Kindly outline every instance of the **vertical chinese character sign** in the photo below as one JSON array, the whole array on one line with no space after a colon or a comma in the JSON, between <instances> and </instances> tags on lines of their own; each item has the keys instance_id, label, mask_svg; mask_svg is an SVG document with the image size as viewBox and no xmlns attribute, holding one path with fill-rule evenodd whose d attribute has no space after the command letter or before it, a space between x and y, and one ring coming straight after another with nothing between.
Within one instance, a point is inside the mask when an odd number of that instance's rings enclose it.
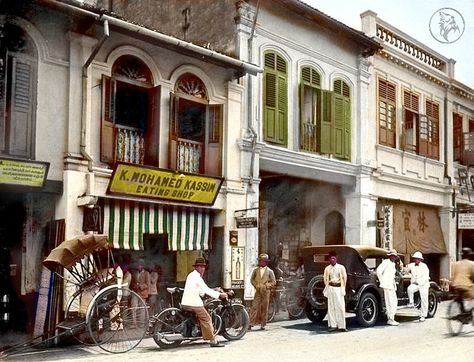
<instances>
[{"instance_id":1,"label":"vertical chinese character sign","mask_svg":"<svg viewBox=\"0 0 474 362\"><path fill-rule=\"evenodd\" d=\"M388 250L389 250L394 247L393 246L393 206L391 205L387 205L383 206L383 222L382 237L383 247Z\"/></svg>"}]
</instances>

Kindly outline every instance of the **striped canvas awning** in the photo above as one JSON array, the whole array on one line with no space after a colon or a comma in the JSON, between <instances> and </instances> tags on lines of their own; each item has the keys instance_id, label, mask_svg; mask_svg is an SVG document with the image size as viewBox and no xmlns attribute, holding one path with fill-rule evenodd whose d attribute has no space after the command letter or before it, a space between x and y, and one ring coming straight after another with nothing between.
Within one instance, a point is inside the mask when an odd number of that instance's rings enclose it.
<instances>
[{"instance_id":1,"label":"striped canvas awning","mask_svg":"<svg viewBox=\"0 0 474 362\"><path fill-rule=\"evenodd\" d=\"M207 250L209 245L211 218L210 209L188 208L173 206L165 206L158 204L141 203L132 201L122 200L105 199L104 206L104 224L103 233L108 235L109 241L116 249L143 250L143 233L158 234L168 234L169 250L177 251L194 250Z\"/></svg>"}]
</instances>

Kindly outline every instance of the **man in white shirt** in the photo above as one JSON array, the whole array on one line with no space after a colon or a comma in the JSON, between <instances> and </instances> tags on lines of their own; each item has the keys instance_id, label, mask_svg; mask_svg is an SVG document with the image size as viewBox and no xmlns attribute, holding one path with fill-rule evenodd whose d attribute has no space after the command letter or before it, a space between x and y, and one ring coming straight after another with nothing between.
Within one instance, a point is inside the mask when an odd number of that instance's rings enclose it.
<instances>
[{"instance_id":1,"label":"man in white shirt","mask_svg":"<svg viewBox=\"0 0 474 362\"><path fill-rule=\"evenodd\" d=\"M204 340L210 340L210 347L224 347L224 345L216 341L214 334L214 330L210 316L203 303L202 296L207 295L213 298L227 299L227 293L220 292L212 289L207 286L202 277L207 267L206 261L203 257L198 257L193 265L194 269L187 277L186 280L183 294L181 304L184 309L193 311L200 323L202 336Z\"/></svg>"},{"instance_id":2,"label":"man in white shirt","mask_svg":"<svg viewBox=\"0 0 474 362\"><path fill-rule=\"evenodd\" d=\"M330 265L325 268L323 279L324 277L325 288L323 292L324 296L328 299L328 326L330 332L338 330L342 332L347 332L345 314L345 292L347 280L347 275L345 267L342 265L337 263L337 257L335 252L331 251L329 254Z\"/></svg>"},{"instance_id":3,"label":"man in white shirt","mask_svg":"<svg viewBox=\"0 0 474 362\"><path fill-rule=\"evenodd\" d=\"M427 265L423 262L424 258L421 252L417 251L412 256L414 262L407 265L406 269L411 275L411 283L407 290L409 301L408 307L414 307L414 293L418 290L420 294L421 306L421 313L419 321L424 322L427 316L428 312L428 302L430 282L429 271Z\"/></svg>"},{"instance_id":4,"label":"man in white shirt","mask_svg":"<svg viewBox=\"0 0 474 362\"><path fill-rule=\"evenodd\" d=\"M393 326L399 325L399 322L395 321L395 315L397 310L398 302L396 291L397 290L396 285L395 277L396 273L396 262L398 258L398 255L395 249L391 249L387 254L387 258L383 260L381 264L377 267L376 272L381 288L383 289L384 295L385 306L387 318L387 324Z\"/></svg>"}]
</instances>

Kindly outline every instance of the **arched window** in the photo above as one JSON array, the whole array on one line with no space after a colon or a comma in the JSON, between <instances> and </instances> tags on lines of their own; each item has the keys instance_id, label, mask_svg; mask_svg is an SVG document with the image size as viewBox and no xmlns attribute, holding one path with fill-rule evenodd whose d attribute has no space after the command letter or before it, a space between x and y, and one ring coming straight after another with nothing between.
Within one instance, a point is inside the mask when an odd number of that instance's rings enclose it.
<instances>
[{"instance_id":1,"label":"arched window","mask_svg":"<svg viewBox=\"0 0 474 362\"><path fill-rule=\"evenodd\" d=\"M221 176L221 147L223 114L222 105L210 105L207 90L201 79L190 73L184 73L177 81L175 85L175 91L171 98L170 133L170 168L193 173L203 173L217 176Z\"/></svg>"},{"instance_id":2,"label":"arched window","mask_svg":"<svg viewBox=\"0 0 474 362\"><path fill-rule=\"evenodd\" d=\"M264 141L282 145L287 145L288 121L288 75L287 64L282 56L274 52L269 51L264 54L263 94L264 110Z\"/></svg>"},{"instance_id":3,"label":"arched window","mask_svg":"<svg viewBox=\"0 0 474 362\"><path fill-rule=\"evenodd\" d=\"M158 166L158 133L159 111L160 87L153 87L153 80L151 72L144 62L139 58L129 55L119 57L113 64L111 77L103 76L102 89L102 107L101 161L111 164L118 162L126 162Z\"/></svg>"},{"instance_id":4,"label":"arched window","mask_svg":"<svg viewBox=\"0 0 474 362\"><path fill-rule=\"evenodd\" d=\"M37 53L32 40L22 29L12 24L6 23L0 26L0 154L18 156L28 158L34 158L34 148L35 106L37 75Z\"/></svg>"},{"instance_id":5,"label":"arched window","mask_svg":"<svg viewBox=\"0 0 474 362\"><path fill-rule=\"evenodd\" d=\"M320 141L319 139L321 119L321 80L321 75L314 68L308 67L303 67L301 71L300 90L300 149L309 152L318 152Z\"/></svg>"}]
</instances>

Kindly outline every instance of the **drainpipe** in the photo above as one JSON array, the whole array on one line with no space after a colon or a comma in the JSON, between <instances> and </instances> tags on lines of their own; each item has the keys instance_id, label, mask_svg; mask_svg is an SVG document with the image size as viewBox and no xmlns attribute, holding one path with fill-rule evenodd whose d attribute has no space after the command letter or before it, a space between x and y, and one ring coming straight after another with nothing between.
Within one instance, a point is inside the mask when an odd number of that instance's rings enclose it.
<instances>
[{"instance_id":1,"label":"drainpipe","mask_svg":"<svg viewBox=\"0 0 474 362\"><path fill-rule=\"evenodd\" d=\"M87 143L86 139L87 133L87 122L88 114L87 110L88 88L88 70L90 65L105 41L109 36L109 29L108 20L104 20L103 24L104 28L104 34L97 44L96 44L89 57L85 63L82 68L82 102L81 125L81 139L80 150L81 154L88 162L88 168L89 172L92 172L92 166L93 160L87 150Z\"/></svg>"},{"instance_id":2,"label":"drainpipe","mask_svg":"<svg viewBox=\"0 0 474 362\"><path fill-rule=\"evenodd\" d=\"M248 75L247 110L248 114L247 123L249 132L250 131L252 139L252 149L250 166L249 179L249 185L253 185L254 170L254 166L256 149L257 137L257 133L253 127L252 124L252 76ZM251 63L252 61L253 39L255 32L256 24L258 16L260 4L260 0L257 0L257 7L252 26L250 35L247 43L248 49L248 62Z\"/></svg>"},{"instance_id":3,"label":"drainpipe","mask_svg":"<svg viewBox=\"0 0 474 362\"><path fill-rule=\"evenodd\" d=\"M449 175L448 170L448 141L446 136L444 139L444 155L445 161L444 172L444 176L448 181L449 185L451 186L453 185L452 181L452 177ZM449 129L448 128L448 92L446 89L445 93L444 102L444 126L445 130ZM453 188L452 199L452 204L454 208L455 209L456 207L456 194L454 189ZM454 211L453 216L453 217L457 215L456 210L452 210ZM446 131L445 132L446 135Z\"/></svg>"}]
</instances>

